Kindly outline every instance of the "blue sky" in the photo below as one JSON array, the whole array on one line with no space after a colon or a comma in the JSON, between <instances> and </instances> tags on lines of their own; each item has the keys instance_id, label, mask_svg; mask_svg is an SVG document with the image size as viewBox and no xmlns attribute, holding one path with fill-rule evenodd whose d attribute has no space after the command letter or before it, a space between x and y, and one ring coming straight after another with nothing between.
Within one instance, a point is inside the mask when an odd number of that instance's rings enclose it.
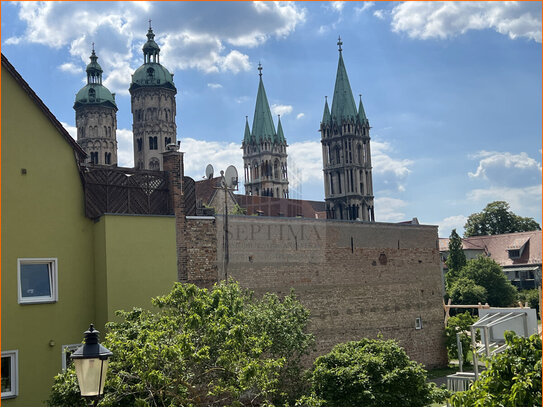
<instances>
[{"instance_id":1,"label":"blue sky","mask_svg":"<svg viewBox=\"0 0 543 407\"><path fill-rule=\"evenodd\" d=\"M141 50L150 18L161 50L161 63L176 75L178 139L185 154L186 174L201 180L208 162L218 170L234 164L242 175L241 145L246 115L251 124L258 83L257 63L263 64L263 78L272 111L281 116L289 153L291 197L323 200L322 163L319 128L326 94L332 96L338 59L337 38L342 37L344 58L355 100L361 93L371 129L376 220L394 222L417 217L421 223L440 225L439 234L447 237L454 226L461 232L467 216L495 200L507 200L518 215L533 217L541 224L541 135L542 131L541 2L332 2L268 3L230 2L98 2L20 3L2 2L2 51L67 129L75 136L73 103L76 92L83 86L92 41L104 72L105 85L117 95L118 117L119 165L133 166L130 102L128 91L131 73L143 62Z\"/></svg>"}]
</instances>

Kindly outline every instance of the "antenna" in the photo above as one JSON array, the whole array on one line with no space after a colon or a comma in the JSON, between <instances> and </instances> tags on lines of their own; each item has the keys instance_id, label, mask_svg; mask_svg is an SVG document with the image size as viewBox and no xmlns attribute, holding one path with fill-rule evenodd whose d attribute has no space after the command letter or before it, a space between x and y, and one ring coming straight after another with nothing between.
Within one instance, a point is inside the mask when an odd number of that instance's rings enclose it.
<instances>
[{"instance_id":1,"label":"antenna","mask_svg":"<svg viewBox=\"0 0 543 407\"><path fill-rule=\"evenodd\" d=\"M226 186L229 188L232 188L237 190L238 182L238 173L236 169L233 165L230 165L226 170L224 175L225 179Z\"/></svg>"},{"instance_id":2,"label":"antenna","mask_svg":"<svg viewBox=\"0 0 543 407\"><path fill-rule=\"evenodd\" d=\"M208 164L205 171L206 177L208 179L209 179L213 178L214 170L213 166L210 164Z\"/></svg>"}]
</instances>

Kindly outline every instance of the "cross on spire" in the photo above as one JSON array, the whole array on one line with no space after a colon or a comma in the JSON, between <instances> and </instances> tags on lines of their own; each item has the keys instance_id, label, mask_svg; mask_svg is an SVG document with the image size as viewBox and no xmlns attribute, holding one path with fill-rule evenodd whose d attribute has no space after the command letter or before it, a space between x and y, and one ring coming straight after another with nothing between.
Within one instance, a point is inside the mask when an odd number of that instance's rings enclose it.
<instances>
[{"instance_id":1,"label":"cross on spire","mask_svg":"<svg viewBox=\"0 0 543 407\"><path fill-rule=\"evenodd\" d=\"M92 50L93 54L95 51L95 44L96 43L92 42Z\"/></svg>"},{"instance_id":2,"label":"cross on spire","mask_svg":"<svg viewBox=\"0 0 543 407\"><path fill-rule=\"evenodd\" d=\"M338 40L337 44L339 48L339 52L343 51L342 50L342 47L341 47L343 43L341 40L341 38L342 37L338 36Z\"/></svg>"},{"instance_id":3,"label":"cross on spire","mask_svg":"<svg viewBox=\"0 0 543 407\"><path fill-rule=\"evenodd\" d=\"M151 31L152 27L151 24L152 20L150 19L148 20L149 24L149 28Z\"/></svg>"},{"instance_id":4,"label":"cross on spire","mask_svg":"<svg viewBox=\"0 0 543 407\"><path fill-rule=\"evenodd\" d=\"M262 77L262 68L263 70L261 63L259 62L258 68L259 72L259 76Z\"/></svg>"}]
</instances>

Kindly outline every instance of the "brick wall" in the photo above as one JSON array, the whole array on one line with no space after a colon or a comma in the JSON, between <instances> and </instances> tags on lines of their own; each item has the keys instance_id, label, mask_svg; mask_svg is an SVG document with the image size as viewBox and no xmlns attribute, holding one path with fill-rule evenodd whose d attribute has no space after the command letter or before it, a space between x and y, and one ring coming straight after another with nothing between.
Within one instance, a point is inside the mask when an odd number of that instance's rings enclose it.
<instances>
[{"instance_id":1,"label":"brick wall","mask_svg":"<svg viewBox=\"0 0 543 407\"><path fill-rule=\"evenodd\" d=\"M310 328L317 338L317 354L327 353L336 343L368 337L375 337L380 333L385 338L396 338L411 357L429 367L442 366L447 363L443 334L442 286L437 243L437 227L425 226L314 220L304 219L229 216L229 251L228 276L259 294L274 292L284 296L294 288L301 301L311 312ZM216 216L218 275L223 276L223 216ZM423 329L415 330L415 318L422 318ZM195 246L190 256L198 256L199 249ZM199 233L194 229L190 232L196 237ZM202 246L202 251L209 250L209 246Z\"/></svg>"},{"instance_id":2,"label":"brick wall","mask_svg":"<svg viewBox=\"0 0 543 407\"><path fill-rule=\"evenodd\" d=\"M187 281L204 288L211 288L218 279L217 270L217 246L221 244L223 240L218 240L216 221L214 217L195 217L187 216L185 225L186 231L184 235L186 240L187 260L186 266L187 272Z\"/></svg>"}]
</instances>

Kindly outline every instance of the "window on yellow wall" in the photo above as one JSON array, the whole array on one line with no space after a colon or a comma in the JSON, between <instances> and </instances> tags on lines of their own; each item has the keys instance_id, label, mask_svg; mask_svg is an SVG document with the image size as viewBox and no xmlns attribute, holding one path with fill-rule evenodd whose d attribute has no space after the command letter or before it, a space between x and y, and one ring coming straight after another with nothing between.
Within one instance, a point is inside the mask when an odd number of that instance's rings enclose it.
<instances>
[{"instance_id":1,"label":"window on yellow wall","mask_svg":"<svg viewBox=\"0 0 543 407\"><path fill-rule=\"evenodd\" d=\"M18 350L13 350L11 351L1 351L1 399L4 399L16 397L18 394Z\"/></svg>"},{"instance_id":2,"label":"window on yellow wall","mask_svg":"<svg viewBox=\"0 0 543 407\"><path fill-rule=\"evenodd\" d=\"M18 300L19 304L49 303L58 301L57 282L57 258L20 258L18 261Z\"/></svg>"}]
</instances>

